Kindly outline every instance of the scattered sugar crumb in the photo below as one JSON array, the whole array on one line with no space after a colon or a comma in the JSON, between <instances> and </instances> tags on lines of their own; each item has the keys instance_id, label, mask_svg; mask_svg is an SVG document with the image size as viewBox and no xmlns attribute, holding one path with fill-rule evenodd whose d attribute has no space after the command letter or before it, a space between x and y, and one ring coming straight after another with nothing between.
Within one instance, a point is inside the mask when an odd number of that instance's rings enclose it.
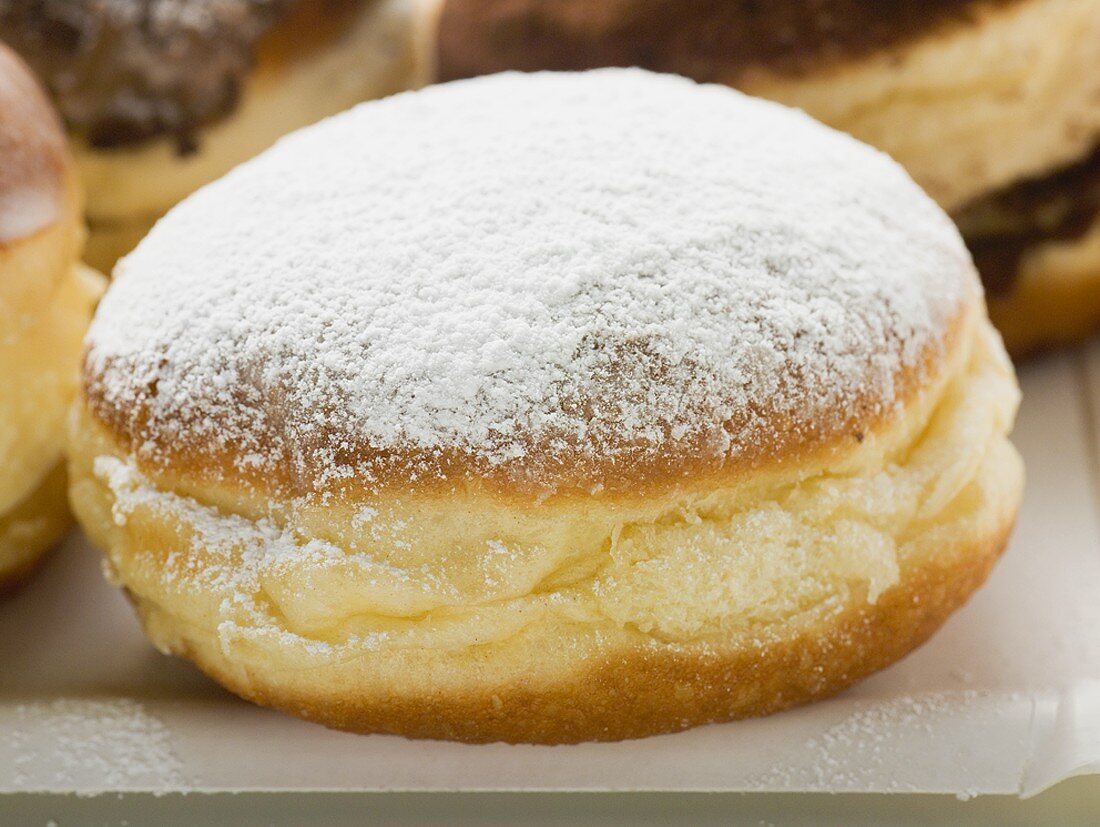
<instances>
[{"instance_id":1,"label":"scattered sugar crumb","mask_svg":"<svg viewBox=\"0 0 1100 827\"><path fill-rule=\"evenodd\" d=\"M16 728L5 735L16 748L14 783L29 790L53 786L62 786L80 789L178 789L186 786L182 766L173 749L171 735L162 723L141 704L129 699L90 700L80 699L57 699L23 704L16 708Z\"/></svg>"},{"instance_id":2,"label":"scattered sugar crumb","mask_svg":"<svg viewBox=\"0 0 1100 827\"><path fill-rule=\"evenodd\" d=\"M870 787L882 789L887 768L896 762L895 746L903 736L910 741L934 736L937 721L975 703L983 695L978 690L967 690L958 692L932 692L877 701L855 711L846 719L805 743L806 763L776 765L751 780L749 786L754 789L797 788L820 790L859 790ZM886 790L896 792L917 792L911 785L895 779L885 783Z\"/></svg>"}]
</instances>

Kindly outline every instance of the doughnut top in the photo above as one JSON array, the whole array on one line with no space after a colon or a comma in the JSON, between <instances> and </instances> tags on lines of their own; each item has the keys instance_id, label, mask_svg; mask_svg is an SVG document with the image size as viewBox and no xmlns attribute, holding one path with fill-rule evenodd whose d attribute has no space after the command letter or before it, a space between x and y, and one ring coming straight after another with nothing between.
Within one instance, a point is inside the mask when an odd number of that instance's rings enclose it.
<instances>
[{"instance_id":1,"label":"doughnut top","mask_svg":"<svg viewBox=\"0 0 1100 827\"><path fill-rule=\"evenodd\" d=\"M66 140L58 119L44 93L23 62L0 43L0 246L8 245L42 230L62 218L66 210L67 182L70 164Z\"/></svg>"},{"instance_id":2,"label":"doughnut top","mask_svg":"<svg viewBox=\"0 0 1100 827\"><path fill-rule=\"evenodd\" d=\"M501 75L444 85L363 105L297 133L178 206L120 266L89 333L84 389L91 411L151 465L172 461L309 494L350 486L421 486L496 481L513 490L625 490L792 457L839 439L862 439L862 430L893 415L939 366L957 322L980 295L970 259L951 222L888 157L787 108L722 88L636 70L604 70L580 74Z\"/></svg>"}]
</instances>

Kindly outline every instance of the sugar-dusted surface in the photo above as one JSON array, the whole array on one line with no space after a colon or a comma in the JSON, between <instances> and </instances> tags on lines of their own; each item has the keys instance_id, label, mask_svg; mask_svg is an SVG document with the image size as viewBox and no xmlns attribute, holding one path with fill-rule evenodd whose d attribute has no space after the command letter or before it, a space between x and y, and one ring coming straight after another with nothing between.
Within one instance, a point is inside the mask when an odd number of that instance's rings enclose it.
<instances>
[{"instance_id":1,"label":"sugar-dusted surface","mask_svg":"<svg viewBox=\"0 0 1100 827\"><path fill-rule=\"evenodd\" d=\"M104 784L113 789L150 789L178 787L184 783L181 765L171 749L169 732L160 720L148 713L141 703L130 699L57 698L49 701L34 701L14 707L14 722L6 721L4 734L14 754L12 782L20 787L31 779L50 778L52 783L62 787L79 788L88 782ZM38 737L44 727L52 736L46 741Z\"/></svg>"},{"instance_id":2,"label":"sugar-dusted surface","mask_svg":"<svg viewBox=\"0 0 1100 827\"><path fill-rule=\"evenodd\" d=\"M0 606L0 790L92 791L111 787L107 771L59 779L55 766L25 763L17 784L16 760L28 751L47 756L65 747L50 723L61 709L53 700L136 701L155 725L144 755L169 754L171 775L141 775L129 788L249 790L467 790L475 789L944 791L959 794L1037 791L1076 772L1100 769L1100 634L1100 537L1093 439L1079 357L1064 355L1022 368L1024 399L1015 440L1029 465L1030 483L1014 541L988 583L925 648L833 700L778 715L633 742L562 747L470 746L338 733L254 707L227 695L182 662L160 656L147 644L123 595L99 578L99 556L76 535L24 591ZM1094 388L1100 388L1100 345L1092 353Z\"/></svg>"},{"instance_id":3,"label":"sugar-dusted surface","mask_svg":"<svg viewBox=\"0 0 1100 827\"><path fill-rule=\"evenodd\" d=\"M962 243L946 218L889 159L788 110L722 89L634 71L610 70L585 75L495 76L370 103L293 136L175 209L124 263L92 329L86 374L96 413L125 432L151 461L167 447L232 448L245 472L279 469L315 488L351 476L369 482L383 456L416 455L410 476L440 476L444 453L552 488L562 471L596 461L621 466L683 451L722 463L821 440L888 414L899 395L898 379L935 351L975 284Z\"/></svg>"}]
</instances>

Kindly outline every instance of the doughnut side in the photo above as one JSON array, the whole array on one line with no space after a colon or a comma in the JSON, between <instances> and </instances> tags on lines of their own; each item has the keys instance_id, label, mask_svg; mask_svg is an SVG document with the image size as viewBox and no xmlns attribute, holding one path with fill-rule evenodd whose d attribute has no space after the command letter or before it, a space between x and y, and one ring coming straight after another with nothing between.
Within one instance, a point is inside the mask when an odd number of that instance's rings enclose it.
<instances>
[{"instance_id":1,"label":"doughnut side","mask_svg":"<svg viewBox=\"0 0 1100 827\"><path fill-rule=\"evenodd\" d=\"M12 586L28 574L43 552L61 536L71 522L65 495L65 478L61 454L65 439L65 417L76 388L81 343L100 289L97 276L75 265L82 241L81 200L63 129L45 94L22 61L0 45L0 324L0 589Z\"/></svg>"},{"instance_id":2,"label":"doughnut side","mask_svg":"<svg viewBox=\"0 0 1100 827\"><path fill-rule=\"evenodd\" d=\"M525 502L474 485L464 494L405 496L393 491L315 506L284 504L261 508L262 493L211 491L200 480L152 475L137 465L126 444L82 403L75 418L70 466L74 509L136 605L151 638L161 649L189 658L231 690L262 704L343 729L478 741L562 742L622 739L777 710L837 691L919 646L984 579L1009 534L1022 488L1022 465L1007 439L1017 402L1016 386L999 341L977 307L972 307L943 365L894 419L815 459L630 494L571 496Z\"/></svg>"},{"instance_id":3,"label":"doughnut side","mask_svg":"<svg viewBox=\"0 0 1100 827\"><path fill-rule=\"evenodd\" d=\"M62 453L65 442L66 416L77 385L77 368L83 335L102 287L100 276L84 268L72 267L47 306L30 324L0 340L0 400L0 581L27 570L63 533L71 522L66 501Z\"/></svg>"}]
</instances>

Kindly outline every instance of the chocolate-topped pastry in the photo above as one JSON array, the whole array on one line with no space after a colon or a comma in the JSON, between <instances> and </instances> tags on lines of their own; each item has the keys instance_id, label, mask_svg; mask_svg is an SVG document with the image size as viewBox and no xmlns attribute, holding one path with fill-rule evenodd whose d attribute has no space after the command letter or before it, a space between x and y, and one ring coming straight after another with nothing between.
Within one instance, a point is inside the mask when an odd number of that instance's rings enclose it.
<instances>
[{"instance_id":1,"label":"chocolate-topped pastry","mask_svg":"<svg viewBox=\"0 0 1100 827\"><path fill-rule=\"evenodd\" d=\"M0 38L20 52L42 78L60 111L71 138L88 193L89 259L106 270L132 246L158 217L181 198L272 143L280 135L361 101L418 85L422 64L416 48L417 0L0 0Z\"/></svg>"},{"instance_id":2,"label":"chocolate-topped pastry","mask_svg":"<svg viewBox=\"0 0 1100 827\"><path fill-rule=\"evenodd\" d=\"M987 284L991 313L1014 353L1079 339L1100 324L1100 160L1100 4L1094 0L951 0L863 2L852 0L606 0L446 0L439 25L439 74L447 79L505 70L573 69L635 65L730 85L791 104L892 154L958 220Z\"/></svg>"}]
</instances>

